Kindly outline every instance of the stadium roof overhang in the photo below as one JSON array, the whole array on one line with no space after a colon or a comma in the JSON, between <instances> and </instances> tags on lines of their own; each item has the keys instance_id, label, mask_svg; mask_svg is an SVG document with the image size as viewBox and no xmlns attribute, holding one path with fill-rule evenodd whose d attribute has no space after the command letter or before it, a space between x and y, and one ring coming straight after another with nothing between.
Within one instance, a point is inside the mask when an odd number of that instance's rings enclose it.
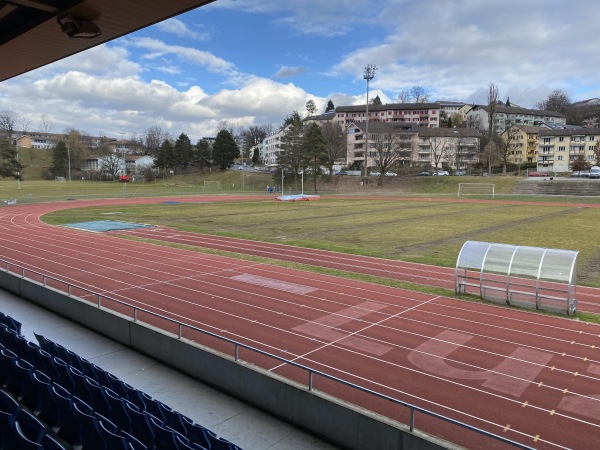
<instances>
[{"instance_id":1,"label":"stadium roof overhang","mask_svg":"<svg viewBox=\"0 0 600 450\"><path fill-rule=\"evenodd\" d=\"M184 12L212 2L213 0L178 0L174 1L154 0L0 0L0 81L6 80L132 32Z\"/></svg>"}]
</instances>

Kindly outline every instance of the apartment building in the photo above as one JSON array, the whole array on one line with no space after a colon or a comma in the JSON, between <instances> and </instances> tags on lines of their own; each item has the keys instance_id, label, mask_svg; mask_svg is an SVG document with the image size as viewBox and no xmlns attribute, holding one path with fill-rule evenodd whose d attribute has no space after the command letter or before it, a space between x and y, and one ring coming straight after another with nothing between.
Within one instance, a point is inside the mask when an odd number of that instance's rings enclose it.
<instances>
[{"instance_id":1,"label":"apartment building","mask_svg":"<svg viewBox=\"0 0 600 450\"><path fill-rule=\"evenodd\" d=\"M378 145L385 145L392 148L387 150L394 152L397 165L411 165L416 147L417 137L420 129L419 124L413 123L395 122L397 123L375 122L369 125L369 137L368 142L369 150L367 154L367 167L377 166L376 161L379 155L377 149ZM353 122L348 126L347 133L347 151L346 162L347 166L357 166L364 167L365 159L366 133L366 122ZM382 135L387 136L382 139Z\"/></svg>"},{"instance_id":2,"label":"apartment building","mask_svg":"<svg viewBox=\"0 0 600 450\"><path fill-rule=\"evenodd\" d=\"M520 125L513 125L502 133L501 137L505 144L509 146L507 162L514 164L519 164L537 162L539 142L539 130L542 128L538 126Z\"/></svg>"},{"instance_id":3,"label":"apartment building","mask_svg":"<svg viewBox=\"0 0 600 450\"><path fill-rule=\"evenodd\" d=\"M465 170L477 163L481 136L477 130L470 128L430 128L419 130L415 163L423 169L449 167L455 170Z\"/></svg>"},{"instance_id":4,"label":"apartment building","mask_svg":"<svg viewBox=\"0 0 600 450\"><path fill-rule=\"evenodd\" d=\"M265 166L276 166L278 162L278 158L284 151L281 147L281 140L284 135L289 127L281 128L265 138L259 148L261 160Z\"/></svg>"},{"instance_id":5,"label":"apartment building","mask_svg":"<svg viewBox=\"0 0 600 450\"><path fill-rule=\"evenodd\" d=\"M403 103L399 104L375 105L369 105L368 110L368 121L417 123L421 128L434 128L439 127L441 107L439 103ZM367 119L366 105L356 105L352 106L342 106L336 108L333 120L341 125L345 129L355 122L365 122Z\"/></svg>"},{"instance_id":6,"label":"apartment building","mask_svg":"<svg viewBox=\"0 0 600 450\"><path fill-rule=\"evenodd\" d=\"M562 126L566 125L566 116L554 111L533 110L521 107L505 106L497 106L495 111L493 124L494 130L497 134L501 135L509 128L513 125L519 125L540 126L544 124L551 126ZM482 131L488 130L489 124L489 107L486 105L473 105L466 115L467 126L471 128L476 128Z\"/></svg>"},{"instance_id":7,"label":"apartment building","mask_svg":"<svg viewBox=\"0 0 600 450\"><path fill-rule=\"evenodd\" d=\"M581 157L595 165L597 159L595 151L597 142L600 140L600 128L562 128L558 129L546 128L539 129L539 145L537 162L539 170L558 172L565 172L570 171L572 162Z\"/></svg>"}]
</instances>

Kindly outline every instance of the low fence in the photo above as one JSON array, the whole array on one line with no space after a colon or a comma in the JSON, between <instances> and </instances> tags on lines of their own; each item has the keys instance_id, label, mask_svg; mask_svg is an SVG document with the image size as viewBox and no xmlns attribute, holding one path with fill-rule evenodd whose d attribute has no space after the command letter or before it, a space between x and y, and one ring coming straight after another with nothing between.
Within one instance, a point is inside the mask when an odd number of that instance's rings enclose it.
<instances>
[{"instance_id":1,"label":"low fence","mask_svg":"<svg viewBox=\"0 0 600 450\"><path fill-rule=\"evenodd\" d=\"M216 386L272 414L345 448L408 448L423 450L459 447L437 438L427 430L426 419L435 419L438 428L455 428L470 432L483 441L483 448L488 439L501 442L520 449L533 449L528 446L350 382L285 358L133 305L121 301L31 269L0 259L0 288L47 308L134 349L180 369L200 380ZM405 424L365 409L360 405L364 404L382 403L396 406L407 413ZM282 411L289 401L298 406L292 411ZM336 397L329 393L342 391L347 399ZM273 368L283 368L280 375L272 372ZM73 302L64 302L65 298L71 298ZM318 379L319 389L314 388Z\"/></svg>"}]
</instances>

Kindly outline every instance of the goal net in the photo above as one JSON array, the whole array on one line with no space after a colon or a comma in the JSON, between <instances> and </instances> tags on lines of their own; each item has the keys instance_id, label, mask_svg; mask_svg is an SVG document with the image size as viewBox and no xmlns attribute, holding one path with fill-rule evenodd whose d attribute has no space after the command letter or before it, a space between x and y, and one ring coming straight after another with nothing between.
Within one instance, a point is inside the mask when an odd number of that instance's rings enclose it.
<instances>
[{"instance_id":1,"label":"goal net","mask_svg":"<svg viewBox=\"0 0 600 450\"><path fill-rule=\"evenodd\" d=\"M490 196L494 199L495 193L495 184L491 183L459 183L458 192L458 197L465 196Z\"/></svg>"},{"instance_id":2,"label":"goal net","mask_svg":"<svg viewBox=\"0 0 600 450\"><path fill-rule=\"evenodd\" d=\"M220 181L204 181L204 189L207 190L220 190L222 189Z\"/></svg>"},{"instance_id":3,"label":"goal net","mask_svg":"<svg viewBox=\"0 0 600 450\"><path fill-rule=\"evenodd\" d=\"M61 177L57 176L55 177L55 181L60 182L66 182L66 181L65 177Z\"/></svg>"}]
</instances>

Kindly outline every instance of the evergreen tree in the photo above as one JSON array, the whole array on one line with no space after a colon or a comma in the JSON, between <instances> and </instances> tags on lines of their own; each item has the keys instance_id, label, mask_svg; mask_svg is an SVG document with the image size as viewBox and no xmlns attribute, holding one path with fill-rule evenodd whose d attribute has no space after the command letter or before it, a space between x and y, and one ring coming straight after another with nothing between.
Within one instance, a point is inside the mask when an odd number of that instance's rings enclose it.
<instances>
[{"instance_id":1,"label":"evergreen tree","mask_svg":"<svg viewBox=\"0 0 600 450\"><path fill-rule=\"evenodd\" d=\"M229 167L240 154L239 149L233 137L229 131L225 130L220 130L213 145L213 159L214 165L218 166L222 171Z\"/></svg>"},{"instance_id":2,"label":"evergreen tree","mask_svg":"<svg viewBox=\"0 0 600 450\"><path fill-rule=\"evenodd\" d=\"M0 177L11 177L15 179L21 179L21 172L24 167L18 160L18 156L16 147L10 144L10 140L4 139L0 141Z\"/></svg>"},{"instance_id":3,"label":"evergreen tree","mask_svg":"<svg viewBox=\"0 0 600 450\"><path fill-rule=\"evenodd\" d=\"M312 123L304 134L302 144L303 150L303 154L305 161L305 166L309 167L311 170L313 181L314 192L317 193L317 177L321 171L321 165L327 163L327 155L325 145L325 141L322 134L321 129L316 123Z\"/></svg>"},{"instance_id":4,"label":"evergreen tree","mask_svg":"<svg viewBox=\"0 0 600 450\"><path fill-rule=\"evenodd\" d=\"M382 105L382 102L379 96L378 95L369 102L373 105Z\"/></svg>"},{"instance_id":5,"label":"evergreen tree","mask_svg":"<svg viewBox=\"0 0 600 450\"><path fill-rule=\"evenodd\" d=\"M331 99L329 99L325 111L325 112L329 112L335 110L335 107Z\"/></svg>"},{"instance_id":6,"label":"evergreen tree","mask_svg":"<svg viewBox=\"0 0 600 450\"><path fill-rule=\"evenodd\" d=\"M165 139L158 150L157 154L155 159L154 166L165 173L168 173L168 169L174 169L176 165L175 151L173 146L170 140Z\"/></svg>"},{"instance_id":7,"label":"evergreen tree","mask_svg":"<svg viewBox=\"0 0 600 450\"><path fill-rule=\"evenodd\" d=\"M197 168L203 173L205 168L209 168L211 165L211 151L209 142L204 139L202 139L197 142L195 148L194 146L192 165Z\"/></svg>"},{"instance_id":8,"label":"evergreen tree","mask_svg":"<svg viewBox=\"0 0 600 450\"><path fill-rule=\"evenodd\" d=\"M52 157L52 163L50 167L50 172L55 176L63 176L68 179L69 153L65 141L61 140L57 142L57 145L53 148Z\"/></svg>"},{"instance_id":9,"label":"evergreen tree","mask_svg":"<svg viewBox=\"0 0 600 450\"><path fill-rule=\"evenodd\" d=\"M193 153L193 147L189 138L185 133L181 133L175 142L174 151L176 162L177 167L184 173L186 172L188 167L192 165Z\"/></svg>"},{"instance_id":10,"label":"evergreen tree","mask_svg":"<svg viewBox=\"0 0 600 450\"><path fill-rule=\"evenodd\" d=\"M280 146L283 151L278 157L278 164L284 168L284 172L290 173L293 175L296 188L297 188L298 177L300 170L305 162L305 159L303 155L303 126L301 120L297 120L292 122L286 129L286 133L281 137ZM277 171L274 176L279 176L281 171Z\"/></svg>"}]
</instances>

